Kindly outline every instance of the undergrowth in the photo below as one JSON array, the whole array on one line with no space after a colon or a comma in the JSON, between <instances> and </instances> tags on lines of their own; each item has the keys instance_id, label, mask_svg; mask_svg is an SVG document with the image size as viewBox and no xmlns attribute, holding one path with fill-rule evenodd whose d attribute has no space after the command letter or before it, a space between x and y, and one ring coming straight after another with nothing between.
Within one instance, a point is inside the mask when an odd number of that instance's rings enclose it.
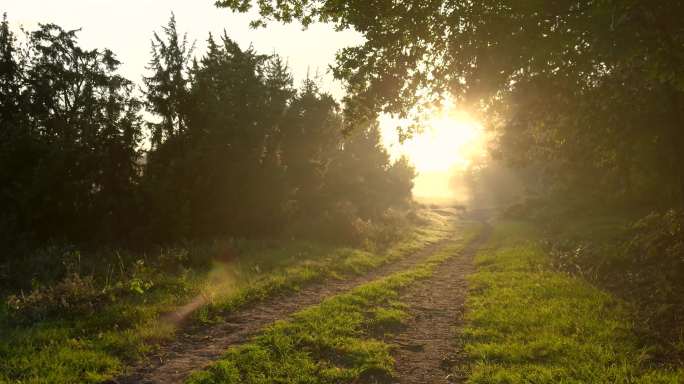
<instances>
[{"instance_id":1,"label":"undergrowth","mask_svg":"<svg viewBox=\"0 0 684 384\"><path fill-rule=\"evenodd\" d=\"M653 346L652 356L663 364L684 366L684 212L680 209L667 209L651 204L628 204L616 202L599 205L586 202L567 203L552 199L528 202L515 207L507 212L508 216L533 222L543 230L544 247L548 252L555 269L583 278L633 305L638 313L634 321L638 323L635 328L643 345Z\"/></svg>"}]
</instances>

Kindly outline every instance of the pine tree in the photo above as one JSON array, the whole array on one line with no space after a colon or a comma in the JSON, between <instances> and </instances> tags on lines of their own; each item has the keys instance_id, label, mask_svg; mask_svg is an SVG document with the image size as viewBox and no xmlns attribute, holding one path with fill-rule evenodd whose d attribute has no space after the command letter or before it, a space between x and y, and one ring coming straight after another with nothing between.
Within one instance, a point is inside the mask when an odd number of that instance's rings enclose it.
<instances>
[{"instance_id":1,"label":"pine tree","mask_svg":"<svg viewBox=\"0 0 684 384\"><path fill-rule=\"evenodd\" d=\"M150 76L143 78L148 110L157 116L161 121L149 124L152 134L151 142L154 146L158 146L164 141L171 137L184 133L187 128L187 120L189 97L189 65L192 60L194 44L189 44L186 33L181 37L178 32L175 15L172 14L167 25L162 28L163 36L155 32L151 44L151 59L147 69L152 72Z\"/></svg>"}]
</instances>

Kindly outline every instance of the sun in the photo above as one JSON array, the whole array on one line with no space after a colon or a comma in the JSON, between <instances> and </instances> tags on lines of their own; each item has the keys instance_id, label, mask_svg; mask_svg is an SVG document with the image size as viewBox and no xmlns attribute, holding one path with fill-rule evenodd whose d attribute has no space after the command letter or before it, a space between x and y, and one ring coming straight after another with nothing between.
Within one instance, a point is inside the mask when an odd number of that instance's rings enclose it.
<instances>
[{"instance_id":1,"label":"sun","mask_svg":"<svg viewBox=\"0 0 684 384\"><path fill-rule=\"evenodd\" d=\"M422 129L401 144L398 140L392 127L396 126L396 121L384 125L390 129L382 130L385 143L393 157L406 156L411 162L419 173L444 172L456 169L466 169L474 162L486 154L487 139L483 126L466 112L450 108L434 113L422 123Z\"/></svg>"},{"instance_id":2,"label":"sun","mask_svg":"<svg viewBox=\"0 0 684 384\"><path fill-rule=\"evenodd\" d=\"M484 133L482 125L462 114L444 113L426 121L424 130L403 144L403 154L409 158L419 173L428 172L446 172L455 168L466 169L477 157L481 156L484 149Z\"/></svg>"},{"instance_id":3,"label":"sun","mask_svg":"<svg viewBox=\"0 0 684 384\"><path fill-rule=\"evenodd\" d=\"M452 107L448 107L434 113L422 123L423 129L401 144L396 138L396 132L392 132L388 129L383 131L387 147L393 157L406 156L416 169L418 175L415 180L414 193L417 197L426 197L444 199L451 199L456 198L454 188L450 181L452 174L466 170L473 164L479 161L487 155L487 136L483 125L466 112L457 110ZM384 124L388 127L393 127L397 124Z\"/></svg>"}]
</instances>

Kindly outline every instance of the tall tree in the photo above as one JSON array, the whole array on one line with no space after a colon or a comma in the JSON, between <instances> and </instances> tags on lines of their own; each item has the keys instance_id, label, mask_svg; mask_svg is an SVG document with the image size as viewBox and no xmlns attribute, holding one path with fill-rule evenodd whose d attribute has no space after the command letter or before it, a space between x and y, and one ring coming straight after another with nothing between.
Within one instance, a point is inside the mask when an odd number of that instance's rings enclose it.
<instances>
[{"instance_id":1,"label":"tall tree","mask_svg":"<svg viewBox=\"0 0 684 384\"><path fill-rule=\"evenodd\" d=\"M24 233L32 240L43 241L53 238L72 241L126 237L128 227L125 222L135 215L133 193L138 175L139 146L141 138L140 103L133 95L133 84L116 73L120 63L109 50L86 50L78 46L77 31L68 31L51 24L41 26L27 36L27 45L21 55L15 50L5 21L0 31L3 66L10 69L2 75L1 113L3 138L0 157L0 176L3 180L2 205L9 208L3 211L1 221L14 227L9 237L16 239Z\"/></svg>"},{"instance_id":2,"label":"tall tree","mask_svg":"<svg viewBox=\"0 0 684 384\"><path fill-rule=\"evenodd\" d=\"M378 122L359 127L344 138L341 150L333 157L329 173L326 178L326 190L337 200L349 201L358 211L359 216L365 219L378 219L389 207L400 207L410 201L411 197L412 181L415 175L406 159L400 159L394 163L390 163L390 156L382 145Z\"/></svg>"},{"instance_id":3,"label":"tall tree","mask_svg":"<svg viewBox=\"0 0 684 384\"><path fill-rule=\"evenodd\" d=\"M153 145L158 146L165 140L176 135L182 134L187 129L187 121L189 89L189 70L195 45L189 43L186 34L179 36L175 16L173 12L167 25L162 27L163 37L155 32L151 44L151 58L148 68L152 73L143 79L148 110L156 115L161 120L158 122L148 123L152 132L151 140Z\"/></svg>"},{"instance_id":4,"label":"tall tree","mask_svg":"<svg viewBox=\"0 0 684 384\"><path fill-rule=\"evenodd\" d=\"M33 176L31 170L32 159L34 159L35 143L31 136L32 131L27 128L26 114L22 113L22 108L26 105L22 99L21 88L24 69L22 59L18 56L16 38L10 29L6 14L4 14L0 29L0 205L6 208L0 214L0 243L6 244L26 230L28 224L22 214L22 210L17 206L20 197L28 191L24 190Z\"/></svg>"},{"instance_id":5,"label":"tall tree","mask_svg":"<svg viewBox=\"0 0 684 384\"><path fill-rule=\"evenodd\" d=\"M292 93L290 76L280 60L256 53L251 48L243 50L224 33L218 42L210 35L206 55L194 63L188 77L186 105L173 108L184 108L184 133L168 137L150 152L145 178L145 188L151 208L151 227L165 232L159 235L166 238L182 236L209 236L219 234L252 234L275 231L284 217L281 213L284 184L279 155L279 123ZM181 115L180 110L172 109L171 115Z\"/></svg>"},{"instance_id":6,"label":"tall tree","mask_svg":"<svg viewBox=\"0 0 684 384\"><path fill-rule=\"evenodd\" d=\"M280 128L281 140L282 162L286 169L286 173L291 195L290 199L297 204L297 212L301 215L308 216L320 211L326 199L323 193L325 178L333 153L338 149L341 143L341 134L342 120L338 113L338 105L330 95L321 92L315 82L311 79L306 79L298 94L291 102Z\"/></svg>"}]
</instances>

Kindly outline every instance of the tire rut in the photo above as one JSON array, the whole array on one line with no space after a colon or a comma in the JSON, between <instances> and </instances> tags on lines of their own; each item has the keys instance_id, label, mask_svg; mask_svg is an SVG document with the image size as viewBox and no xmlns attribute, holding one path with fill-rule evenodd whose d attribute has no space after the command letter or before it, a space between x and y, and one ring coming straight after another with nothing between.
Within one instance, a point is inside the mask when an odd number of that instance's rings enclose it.
<instances>
[{"instance_id":1,"label":"tire rut","mask_svg":"<svg viewBox=\"0 0 684 384\"><path fill-rule=\"evenodd\" d=\"M285 319L302 309L319 303L327 298L350 290L359 285L417 265L448 242L451 238L446 238L398 260L380 267L364 275L343 280L328 280L307 286L294 293L280 294L227 315L224 322L210 326L196 324L184 327L178 331L174 340L161 346L160 350L153 354L142 362L129 368L125 375L105 383L117 383L122 384L143 383L147 384L158 383L170 384L181 383L194 371L204 368L217 359L231 346L244 343L267 326L278 320Z\"/></svg>"},{"instance_id":2,"label":"tire rut","mask_svg":"<svg viewBox=\"0 0 684 384\"><path fill-rule=\"evenodd\" d=\"M492 230L486 223L484 229L460 254L439 265L431 277L413 284L401 293L401 301L408 306L409 319L405 328L401 332L385 341L397 346L392 355L395 359L396 383L409 384L457 383L463 380L459 377L449 376L451 369L463 359L463 354L456 342L456 329L463 325L464 306L467 293L467 275L474 271L472 260L475 254L486 242Z\"/></svg>"}]
</instances>

